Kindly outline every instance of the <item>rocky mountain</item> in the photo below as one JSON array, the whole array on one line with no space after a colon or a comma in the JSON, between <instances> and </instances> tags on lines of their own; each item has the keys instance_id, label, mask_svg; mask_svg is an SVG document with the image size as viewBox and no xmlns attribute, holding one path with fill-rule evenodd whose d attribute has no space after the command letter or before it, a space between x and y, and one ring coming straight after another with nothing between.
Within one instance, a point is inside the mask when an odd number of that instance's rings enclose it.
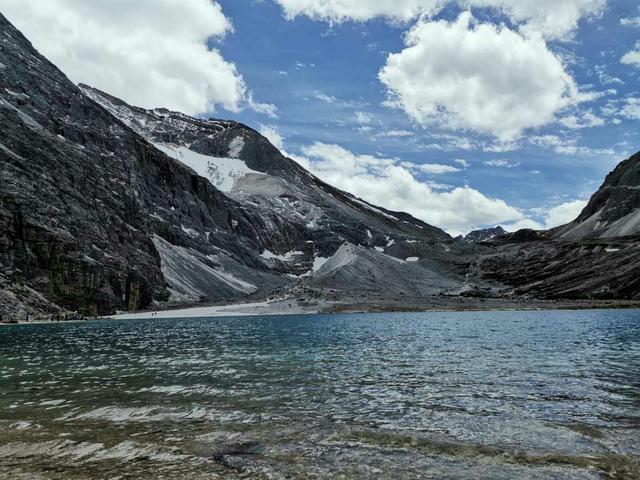
<instances>
[{"instance_id":1,"label":"rocky mountain","mask_svg":"<svg viewBox=\"0 0 640 480\"><path fill-rule=\"evenodd\" d=\"M283 155L256 131L235 122L197 119L165 110L142 110L89 87L78 88L40 54L7 20L0 16L0 106L2 182L0 188L0 315L25 315L69 309L86 315L145 308L153 304L185 304L203 301L231 301L251 295L264 296L293 284L308 281L345 245L361 246L357 251L386 257L410 258L420 249L434 254L420 269L425 277L432 278L435 271L443 272L443 288L463 279L466 259L450 250L451 236L405 213L385 211L326 184Z\"/></svg>"},{"instance_id":2,"label":"rocky mountain","mask_svg":"<svg viewBox=\"0 0 640 480\"><path fill-rule=\"evenodd\" d=\"M231 198L266 216L274 213L295 227L296 235L290 235L274 248L259 252L260 256L271 269L296 277L306 284L316 284L321 276L320 267L345 249L351 249L354 257L366 262L377 256L368 274L385 276L384 261L393 256L393 261L420 256L430 258L418 268L422 280L432 282L437 271L440 291L463 281L466 261L462 253L451 249L452 238L441 230L401 212L392 212L370 204L323 182L292 160L286 157L258 132L242 124L212 119L197 119L163 109L147 110L131 106L103 92L85 85L80 85L85 94L102 106L163 152L190 167ZM366 274L351 283L351 289L358 290L367 281ZM399 289L404 288L408 279L400 279ZM378 289L388 288L380 282Z\"/></svg>"},{"instance_id":3,"label":"rocky mountain","mask_svg":"<svg viewBox=\"0 0 640 480\"><path fill-rule=\"evenodd\" d=\"M466 235L458 237L457 240L469 243L479 243L486 242L505 235L508 233L504 228L500 226L496 226L496 227L478 230L473 231Z\"/></svg>"},{"instance_id":4,"label":"rocky mountain","mask_svg":"<svg viewBox=\"0 0 640 480\"><path fill-rule=\"evenodd\" d=\"M255 285L277 285L288 280L271 272L255 253L261 250L280 248L282 242L297 235L297 229L274 213L256 212L226 196L192 170L167 156L86 96L53 65L35 51L28 41L5 19L0 16L0 156L2 180L0 184L0 263L2 275L0 300L6 314L18 311L29 314L31 310L57 312L61 307L87 314L107 313L119 309L137 309L168 300L192 300L195 293L214 300L238 298L258 289ZM182 272L186 261L204 271L214 271L206 284L167 284L166 272ZM172 265L161 264L161 252L175 251Z\"/></svg>"},{"instance_id":5,"label":"rocky mountain","mask_svg":"<svg viewBox=\"0 0 640 480\"><path fill-rule=\"evenodd\" d=\"M507 298L639 298L640 244L638 235L639 155L625 161L612 173L576 222L549 232L522 231L506 235L502 227L474 232L460 240L405 213L385 210L326 184L277 149L255 130L234 121L195 118L163 109L148 110L136 107L86 85L75 86L0 14L0 316L15 318L39 315L65 315L69 311L87 315L200 303L272 298L340 300L344 305L375 297L377 306L403 306L403 298L417 308L426 298L494 297Z\"/></svg>"},{"instance_id":6,"label":"rocky mountain","mask_svg":"<svg viewBox=\"0 0 640 480\"><path fill-rule=\"evenodd\" d=\"M575 221L554 231L552 237L571 240L589 238L598 238L621 237L640 234L640 153L638 153L618 165L615 170L608 175L604 183Z\"/></svg>"},{"instance_id":7,"label":"rocky mountain","mask_svg":"<svg viewBox=\"0 0 640 480\"><path fill-rule=\"evenodd\" d=\"M494 251L480 255L472 264L468 278L470 282L494 284L502 293L519 297L565 299L640 299L640 152L621 163L608 175L600 189L595 193L577 219L567 225L543 232L524 230L497 238Z\"/></svg>"}]
</instances>

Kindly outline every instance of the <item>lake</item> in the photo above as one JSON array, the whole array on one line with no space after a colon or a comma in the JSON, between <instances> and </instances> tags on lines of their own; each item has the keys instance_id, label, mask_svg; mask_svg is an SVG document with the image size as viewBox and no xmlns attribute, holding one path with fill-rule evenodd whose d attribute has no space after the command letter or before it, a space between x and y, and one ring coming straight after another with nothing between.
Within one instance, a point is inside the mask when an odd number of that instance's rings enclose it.
<instances>
[{"instance_id":1,"label":"lake","mask_svg":"<svg viewBox=\"0 0 640 480\"><path fill-rule=\"evenodd\" d=\"M366 314L119 321L9 326L0 327L0 479L166 478L170 479L253 478L306 478L561 479L640 478L640 311L631 310Z\"/></svg>"}]
</instances>

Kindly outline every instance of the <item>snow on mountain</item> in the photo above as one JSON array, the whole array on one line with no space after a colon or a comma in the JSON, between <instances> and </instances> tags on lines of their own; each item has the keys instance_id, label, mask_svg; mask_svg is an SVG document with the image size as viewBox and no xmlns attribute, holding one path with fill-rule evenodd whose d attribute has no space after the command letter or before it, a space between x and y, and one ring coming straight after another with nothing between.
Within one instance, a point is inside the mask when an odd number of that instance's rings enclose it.
<instances>
[{"instance_id":1,"label":"snow on mountain","mask_svg":"<svg viewBox=\"0 0 640 480\"><path fill-rule=\"evenodd\" d=\"M236 148L232 151L230 151L230 157L215 157L198 153L184 146L157 143L153 143L156 147L171 157L174 158L192 169L201 176L210 180L212 184L220 190L227 193L231 192L239 179L248 174L263 174L249 168L246 163L238 158L231 155L237 155L239 150Z\"/></svg>"}]
</instances>

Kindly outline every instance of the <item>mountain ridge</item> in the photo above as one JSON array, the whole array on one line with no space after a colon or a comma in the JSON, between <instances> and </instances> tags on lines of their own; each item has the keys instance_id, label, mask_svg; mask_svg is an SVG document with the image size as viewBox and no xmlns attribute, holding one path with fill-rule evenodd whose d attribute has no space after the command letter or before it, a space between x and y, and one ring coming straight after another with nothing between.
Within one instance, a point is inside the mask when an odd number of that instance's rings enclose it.
<instances>
[{"instance_id":1,"label":"mountain ridge","mask_svg":"<svg viewBox=\"0 0 640 480\"><path fill-rule=\"evenodd\" d=\"M0 161L2 165L0 192L0 316L66 315L69 310L84 315L102 315L117 311L266 298L275 295L293 298L342 298L343 304L373 297L395 305L405 295L426 301L431 297L568 298L640 298L638 238L619 234L637 232L640 155L635 155L614 170L576 221L548 232L522 231L504 235L499 227L471 233L467 241L454 240L446 232L402 212L390 212L327 184L284 155L257 131L233 120L199 119L164 109L141 109L86 85L74 86L59 69L39 54L22 34L0 15L0 63L12 67L0 69ZM612 232L619 238L602 238Z\"/></svg>"}]
</instances>

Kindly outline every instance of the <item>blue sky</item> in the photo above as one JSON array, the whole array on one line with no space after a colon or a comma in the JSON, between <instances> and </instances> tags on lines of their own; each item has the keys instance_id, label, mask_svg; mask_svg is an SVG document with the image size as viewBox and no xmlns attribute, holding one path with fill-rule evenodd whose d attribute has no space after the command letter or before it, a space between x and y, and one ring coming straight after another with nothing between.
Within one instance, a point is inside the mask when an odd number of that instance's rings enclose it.
<instances>
[{"instance_id":1,"label":"blue sky","mask_svg":"<svg viewBox=\"0 0 640 480\"><path fill-rule=\"evenodd\" d=\"M607 173L622 159L640 149L638 119L619 118L621 123L616 125L607 120L603 126L574 130L555 125L538 129L530 135L564 134L577 140L577 145L596 150L613 150L606 153L561 154L548 147L525 145L504 153L485 152L480 149L442 151L419 146L433 143L433 129L417 126L403 111L383 107L387 89L376 79L388 53L402 50L405 25L394 25L383 19L332 25L302 17L292 21L285 19L279 6L270 2L222 1L223 10L234 21L235 31L219 47L227 58L234 61L260 99L278 105L279 119L266 122L275 126L284 138L287 150L299 153L302 147L316 141L335 143L356 153L397 157L418 163L439 163L455 165L454 160L462 158L470 164L464 171L436 176L437 182L457 186L467 185L524 210L553 206L570 200L587 198L599 187ZM550 43L553 50L574 58L568 68L578 84L599 92L615 88L617 93L604 96L584 106L597 112L610 101L640 95L639 68L621 64L620 59L640 38L640 29L619 24L621 19L640 16L637 4L632 1L611 2L601 18L582 22L572 41ZM405 130L413 132L413 137L377 138L370 131L361 132L355 119L356 110L372 115L374 131ZM266 121L254 112L246 111L235 116L253 127ZM515 166L510 168L489 167L484 161L504 160ZM340 100L329 104L315 96L316 91ZM601 79L598 72L622 80ZM470 135L463 132L448 132L463 138ZM487 14L490 21L504 21ZM443 17L453 18L448 11Z\"/></svg>"},{"instance_id":2,"label":"blue sky","mask_svg":"<svg viewBox=\"0 0 640 480\"><path fill-rule=\"evenodd\" d=\"M288 0L218 0L217 12L198 28L210 51L219 52L218 64L221 79L227 74L241 82L234 92L212 84L212 95L199 115L236 119L265 133L290 155L322 177L374 203L409 212L456 233L501 222L511 227L548 227L571 220L618 162L639 150L640 88L640 7L632 0L565 0L532 2L537 13L548 7L548 18L533 18L522 4L511 0L399 0L395 2ZM108 79L101 72L89 79L86 64L76 65L78 54L72 40L57 52L46 46L51 40L37 30L39 10L24 13L24 2L0 0L0 7L57 64L76 81L87 81L141 106L162 105L170 88L162 84L153 98L145 98L128 77ZM198 39L190 37L189 28L213 4L201 0L191 22L186 7L176 6L186 19L172 31L159 16L157 32L151 30L155 16L148 17L150 33L165 41L175 35L177 48ZM117 23L118 0L97 12L82 12L73 0L59 23L67 28L84 15L105 15ZM468 90L477 86L482 96L465 100ZM203 72L183 73L187 83ZM510 118L521 106L530 112ZM100 44L96 43L92 60L100 56ZM558 9L562 3L568 13L566 21ZM105 42L114 31L104 29ZM427 12L427 5L439 3L438 7ZM467 48L447 44L462 41ZM389 58L398 54L395 65Z\"/></svg>"}]
</instances>

